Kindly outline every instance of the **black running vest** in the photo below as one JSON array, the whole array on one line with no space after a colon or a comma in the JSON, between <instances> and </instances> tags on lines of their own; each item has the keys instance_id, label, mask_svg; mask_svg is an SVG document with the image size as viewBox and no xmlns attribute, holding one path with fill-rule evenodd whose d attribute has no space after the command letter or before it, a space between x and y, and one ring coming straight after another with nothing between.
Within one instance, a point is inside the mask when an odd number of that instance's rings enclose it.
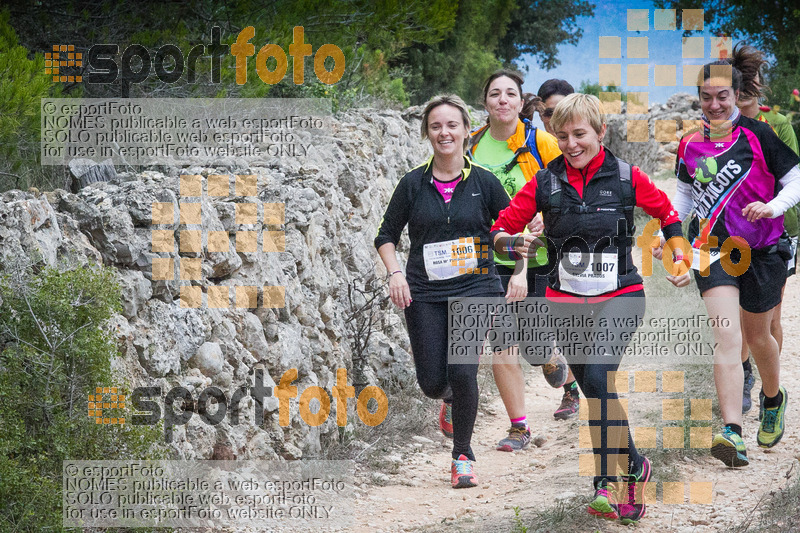
<instances>
[{"instance_id":1,"label":"black running vest","mask_svg":"<svg viewBox=\"0 0 800 533\"><path fill-rule=\"evenodd\" d=\"M582 199L574 187L569 184L563 155L554 160L536 175L537 183L536 202L543 215L549 255L557 260L549 275L549 285L552 289L584 296L598 295L643 282L633 263L631 253L635 231L634 221L635 193L632 182L632 168L628 163L617 158L606 148L603 165L584 187ZM566 274L574 280L563 284L561 277ZM613 259L616 259L616 276L607 274L614 271ZM577 287L594 287L587 290L575 290ZM593 277L604 282L592 282Z\"/></svg>"}]
</instances>

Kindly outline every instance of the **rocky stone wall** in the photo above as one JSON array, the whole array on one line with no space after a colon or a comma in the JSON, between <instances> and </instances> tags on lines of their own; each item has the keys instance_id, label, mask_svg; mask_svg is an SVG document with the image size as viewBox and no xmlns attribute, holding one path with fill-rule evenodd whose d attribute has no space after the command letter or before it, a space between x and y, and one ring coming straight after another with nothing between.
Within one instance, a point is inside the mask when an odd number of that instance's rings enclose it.
<instances>
[{"instance_id":1,"label":"rocky stone wall","mask_svg":"<svg viewBox=\"0 0 800 533\"><path fill-rule=\"evenodd\" d=\"M75 194L60 190L45 193L12 191L3 194L0 204L0 255L3 271L39 263L66 269L81 265L102 263L116 268L123 295L123 312L112 321L121 352L113 366L134 386L160 386L164 394L175 386L186 387L196 399L203 389L216 385L230 397L239 386L251 383L255 369L263 369L267 386L273 386L287 369L298 369L298 393L315 384L331 392L338 368L347 368L351 384L356 374L365 383L401 382L414 374L400 313L391 304L383 287L376 304L371 337L361 354L354 352L355 341L366 342L364 334L354 340L352 311L368 302L362 290L372 277L384 278L385 272L372 243L387 202L400 176L427 158L430 148L419 139L419 116L391 111L351 111L333 120L327 135L315 141L315 149L305 158L277 158L260 167L241 168L231 161L137 173L122 172L111 182L95 183ZM182 282L153 280L151 266L154 255L151 251L151 207L154 202L171 203L177 212L180 196L179 175L240 174L256 174L258 202L285 203L285 253L203 252L199 254L178 251L180 225L168 226L176 236L174 257L202 257L202 281L198 285L285 286L284 308L235 309L183 308L179 296ZM179 458L298 458L318 453L321 435L336 430L335 406L325 423L313 428L298 417L298 399L293 399L291 425L279 426L277 398L266 399L264 420L254 420L253 398L247 396L240 404L238 425L231 425L230 416L214 427L193 416L185 426L176 426L171 445ZM237 230L248 229L236 224L235 208L245 197L202 198L203 230L227 231L233 247ZM350 400L350 423L358 424L354 400Z\"/></svg>"},{"instance_id":2,"label":"rocky stone wall","mask_svg":"<svg viewBox=\"0 0 800 533\"><path fill-rule=\"evenodd\" d=\"M623 103L623 114L607 115L608 128L604 143L614 154L634 165L638 166L651 176L674 168L679 138L692 126L688 121L699 121L701 114L698 96L686 93L679 93L670 97L665 104L652 104L647 115L630 115L626 113L626 105ZM626 121L631 120L644 120L648 120L648 140L644 142L628 142ZM677 131L669 142L656 141L655 133L656 123L660 120L675 120Z\"/></svg>"}]
</instances>

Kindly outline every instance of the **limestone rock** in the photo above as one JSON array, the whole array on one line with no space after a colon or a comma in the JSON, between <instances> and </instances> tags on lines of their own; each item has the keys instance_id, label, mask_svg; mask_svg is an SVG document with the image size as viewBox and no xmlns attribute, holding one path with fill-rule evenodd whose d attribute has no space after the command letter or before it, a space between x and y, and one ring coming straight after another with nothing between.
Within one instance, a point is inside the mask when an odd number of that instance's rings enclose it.
<instances>
[{"instance_id":1,"label":"limestone rock","mask_svg":"<svg viewBox=\"0 0 800 533\"><path fill-rule=\"evenodd\" d=\"M140 271L134 270L118 270L118 277L122 293L122 298L123 316L130 319L136 316L147 300L151 298L153 293L151 284Z\"/></svg>"},{"instance_id":2,"label":"limestone rock","mask_svg":"<svg viewBox=\"0 0 800 533\"><path fill-rule=\"evenodd\" d=\"M678 93L671 96L664 105L656 104L650 106L647 115L630 115L626 113L627 105L623 103L623 114L607 115L607 132L603 143L617 156L640 168L651 176L674 169L678 141L701 116L698 96L686 93ZM646 142L628 142L627 127L627 120L648 120L648 136ZM676 134L656 138L656 130L664 127L668 123L675 124Z\"/></svg>"},{"instance_id":3,"label":"limestone rock","mask_svg":"<svg viewBox=\"0 0 800 533\"><path fill-rule=\"evenodd\" d=\"M213 377L223 371L223 364L222 351L218 343L210 342L206 342L199 347L195 356L190 359L189 364L198 369L206 376Z\"/></svg>"},{"instance_id":4,"label":"limestone rock","mask_svg":"<svg viewBox=\"0 0 800 533\"><path fill-rule=\"evenodd\" d=\"M263 369L264 386L273 387L287 369L297 369L299 391L313 384L331 391L338 368L347 368L352 385L354 356L359 357L359 370L368 383L383 386L413 382L414 373L402 313L387 302L383 268L371 243L394 188L403 174L429 157L430 147L418 137L420 109L404 111L351 110L331 119L324 138L307 157L271 157L254 164L239 164L234 158L195 162L185 167L158 166L141 171L121 172L107 180L89 183L76 194L61 189L42 193L15 191L4 192L0 204L0 271L36 265L69 268L100 263L115 268L122 293L122 311L109 322L121 354L112 365L133 386L160 386L165 393L174 387L183 386L196 398L208 387L217 386L230 398L239 387L251 387L256 369ZM266 397L261 406L248 394L237 405L238 423L231 423L230 411L218 426L207 425L196 413L187 425L174 427L172 449L179 458L208 458L214 455L239 458L296 459L319 453L322 436L336 430L334 413L319 428L311 428L295 415L289 428L278 425L278 398ZM213 174L251 174L257 176L257 196L221 196L181 197L180 175L200 175L204 193L208 191L208 177ZM373 330L364 354L354 354L353 311L366 303L359 290L376 294L372 310ZM263 245L263 231L284 231L285 251L237 251L236 244L241 231L257 232ZM237 219L237 206L245 202L284 204L284 220L246 224ZM237 287L284 287L285 299L265 308L261 293L256 308L237 307ZM229 307L214 308L209 305L208 286L231 286ZM213 231L227 235L228 250L209 251L208 236ZM181 247L182 231L202 231L201 248ZM181 279L183 261L200 260L199 279ZM173 261L166 279L153 279L155 258ZM200 225L180 218L195 203L200 203ZM403 234L397 256L404 263L409 243ZM153 250L155 231L164 238L165 251ZM181 293L201 290L199 302L181 298ZM300 131L306 143L315 141ZM162 216L154 216L154 203Z\"/></svg>"}]
</instances>

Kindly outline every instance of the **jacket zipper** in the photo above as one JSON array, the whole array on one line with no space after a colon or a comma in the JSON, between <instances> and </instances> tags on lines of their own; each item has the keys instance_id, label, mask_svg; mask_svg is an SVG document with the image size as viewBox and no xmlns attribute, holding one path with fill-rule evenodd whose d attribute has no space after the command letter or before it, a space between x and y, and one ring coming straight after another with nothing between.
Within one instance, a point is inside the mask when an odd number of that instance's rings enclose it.
<instances>
[{"instance_id":1,"label":"jacket zipper","mask_svg":"<svg viewBox=\"0 0 800 533\"><path fill-rule=\"evenodd\" d=\"M453 192L453 196L451 196L451 202L445 203L441 195L436 188L432 181L433 178L431 178L430 185L434 190L441 206L444 212L447 217L447 224L450 225L450 203L452 203L455 196L456 189L457 189L461 182L460 180L456 185Z\"/></svg>"},{"instance_id":2,"label":"jacket zipper","mask_svg":"<svg viewBox=\"0 0 800 533\"><path fill-rule=\"evenodd\" d=\"M585 200L586 190L587 189L586 172L588 169L588 165L582 169L578 170L581 174L583 181L583 188L581 196L582 205L581 210L582 214L583 213L587 212L587 208Z\"/></svg>"},{"instance_id":3,"label":"jacket zipper","mask_svg":"<svg viewBox=\"0 0 800 533\"><path fill-rule=\"evenodd\" d=\"M450 225L450 206L453 202L455 198L456 192L459 187L463 181L463 174L459 182L455 186L450 202L445 203L446 212L447 216L447 224ZM444 204L444 199L439 195L439 196Z\"/></svg>"}]
</instances>

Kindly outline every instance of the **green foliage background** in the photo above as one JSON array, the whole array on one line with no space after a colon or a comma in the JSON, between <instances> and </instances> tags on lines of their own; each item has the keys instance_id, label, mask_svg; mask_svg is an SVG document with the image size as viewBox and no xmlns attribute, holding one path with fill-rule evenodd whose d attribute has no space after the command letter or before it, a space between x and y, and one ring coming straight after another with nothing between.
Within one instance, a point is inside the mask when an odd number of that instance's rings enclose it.
<instances>
[{"instance_id":1,"label":"green foliage background","mask_svg":"<svg viewBox=\"0 0 800 533\"><path fill-rule=\"evenodd\" d=\"M550 67L558 64L557 45L577 42L583 34L576 21L593 13L593 6L585 0L482 0L283 0L271 1L255 0L171 2L120 2L116 0L58 0L51 2L24 0L11 3L0 16L0 191L33 186L48 189L67 186L68 176L64 169L39 165L40 98L50 96L81 97L324 97L332 99L335 110L352 106L404 106L421 103L438 92L455 92L474 104L479 103L482 79L501 66L514 66L524 54L532 54L541 64ZM44 54L55 44L73 44L76 52L87 53L92 44L117 44L120 48L118 59L131 43L146 46L152 59L160 46L170 44L180 47L185 60L194 46L211 43L212 27L220 27L222 44L232 45L243 28L253 26L255 51L272 42L286 50L293 41L293 27L304 26L306 42L316 51L322 44L335 43L345 54L345 76L333 86L320 83L313 71L313 57L304 58L304 84L294 85L291 74L294 66L290 55L286 79L273 86L260 81L255 69L255 57L249 57L247 83L237 85L233 56L223 57L219 83L212 83L210 56L203 56L197 61L196 79L188 83L188 66L179 82L166 84L152 75L143 83L133 83L121 77L113 84L53 83L44 71ZM132 67L139 70L141 63L135 57ZM274 69L275 59L269 59L266 67Z\"/></svg>"},{"instance_id":2,"label":"green foliage background","mask_svg":"<svg viewBox=\"0 0 800 533\"><path fill-rule=\"evenodd\" d=\"M19 44L16 34L9 23L10 13L0 11L0 190L15 188L27 188L33 184L59 185L58 173L39 165L40 99L51 96L60 96L60 86L53 84L49 75L44 72L44 55L39 53L29 58L29 50Z\"/></svg>"}]
</instances>

